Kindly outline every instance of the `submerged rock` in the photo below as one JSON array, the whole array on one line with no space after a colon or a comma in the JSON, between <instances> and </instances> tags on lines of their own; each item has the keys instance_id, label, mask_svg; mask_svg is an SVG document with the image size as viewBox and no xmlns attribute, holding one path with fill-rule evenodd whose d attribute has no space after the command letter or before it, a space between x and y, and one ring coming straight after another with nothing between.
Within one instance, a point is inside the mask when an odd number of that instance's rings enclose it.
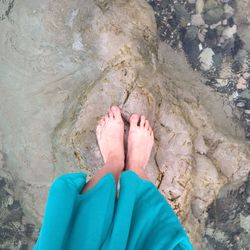
<instances>
[{"instance_id":1,"label":"submerged rock","mask_svg":"<svg viewBox=\"0 0 250 250\"><path fill-rule=\"evenodd\" d=\"M201 14L194 14L196 15L192 15L191 18L191 24L197 26L205 25L205 23Z\"/></svg>"},{"instance_id":2,"label":"submerged rock","mask_svg":"<svg viewBox=\"0 0 250 250\"><path fill-rule=\"evenodd\" d=\"M210 9L205 12L204 17L205 22L210 25L218 23L220 20L221 22L222 17L224 12L222 7L217 7Z\"/></svg>"},{"instance_id":3,"label":"submerged rock","mask_svg":"<svg viewBox=\"0 0 250 250\"><path fill-rule=\"evenodd\" d=\"M208 213L208 217L206 223L206 227L205 236L202 249L248 249L250 244L250 239L249 237L250 233L249 222L250 208L250 204L248 201L249 194L248 192L248 188L250 181L250 175L245 182L235 182L231 184L227 185L221 189L216 200L209 206Z\"/></svg>"},{"instance_id":4,"label":"submerged rock","mask_svg":"<svg viewBox=\"0 0 250 250\"><path fill-rule=\"evenodd\" d=\"M196 0L196 12L197 14L201 14L203 12L204 4L204 0Z\"/></svg>"},{"instance_id":5,"label":"submerged rock","mask_svg":"<svg viewBox=\"0 0 250 250\"><path fill-rule=\"evenodd\" d=\"M213 60L213 56L215 55L212 49L210 48L205 48L201 53L199 56L200 61L202 70L207 71L211 69L214 63Z\"/></svg>"},{"instance_id":6,"label":"submerged rock","mask_svg":"<svg viewBox=\"0 0 250 250\"><path fill-rule=\"evenodd\" d=\"M235 25L231 27L227 27L227 28L223 30L222 34L223 38L227 39L231 39L233 36L233 35L237 33L237 26Z\"/></svg>"}]
</instances>

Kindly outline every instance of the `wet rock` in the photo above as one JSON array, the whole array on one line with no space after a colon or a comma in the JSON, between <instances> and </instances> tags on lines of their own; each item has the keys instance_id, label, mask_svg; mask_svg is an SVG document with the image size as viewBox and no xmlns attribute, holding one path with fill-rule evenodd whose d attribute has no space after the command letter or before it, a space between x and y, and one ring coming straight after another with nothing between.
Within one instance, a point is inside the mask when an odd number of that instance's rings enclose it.
<instances>
[{"instance_id":1,"label":"wet rock","mask_svg":"<svg viewBox=\"0 0 250 250\"><path fill-rule=\"evenodd\" d=\"M207 71L211 69L213 65L214 62L213 61L214 52L213 51L211 48L206 48L200 53L199 58L201 65L201 69L205 71Z\"/></svg>"},{"instance_id":2,"label":"wet rock","mask_svg":"<svg viewBox=\"0 0 250 250\"><path fill-rule=\"evenodd\" d=\"M204 17L205 22L210 25L217 23L222 19L224 12L222 8L223 7L218 7L210 9L209 10L205 12Z\"/></svg>"}]
</instances>

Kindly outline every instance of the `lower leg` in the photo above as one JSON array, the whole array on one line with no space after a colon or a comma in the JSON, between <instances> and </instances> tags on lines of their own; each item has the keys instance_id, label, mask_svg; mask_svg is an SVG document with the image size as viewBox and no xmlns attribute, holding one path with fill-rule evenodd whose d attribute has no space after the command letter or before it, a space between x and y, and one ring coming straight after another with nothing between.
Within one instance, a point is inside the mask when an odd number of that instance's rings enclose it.
<instances>
[{"instance_id":1,"label":"lower leg","mask_svg":"<svg viewBox=\"0 0 250 250\"><path fill-rule=\"evenodd\" d=\"M82 193L86 192L87 191L96 185L100 179L104 176L109 173L112 173L115 179L117 185L121 173L123 169L124 163L125 162L121 162L116 156L109 156L105 164L91 180L89 180L82 191Z\"/></svg>"}]
</instances>

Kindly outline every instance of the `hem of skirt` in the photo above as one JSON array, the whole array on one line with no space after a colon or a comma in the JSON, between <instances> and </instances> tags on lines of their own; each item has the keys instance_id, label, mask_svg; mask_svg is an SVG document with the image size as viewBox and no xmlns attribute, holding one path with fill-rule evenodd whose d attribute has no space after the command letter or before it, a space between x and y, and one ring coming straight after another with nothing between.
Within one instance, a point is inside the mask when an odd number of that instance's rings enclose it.
<instances>
[{"instance_id":1,"label":"hem of skirt","mask_svg":"<svg viewBox=\"0 0 250 250\"><path fill-rule=\"evenodd\" d=\"M112 173L108 173L102 177L96 184L96 185L87 191L81 194L81 193L78 194L78 198L81 199L85 199L85 197L87 197L93 193L100 188L105 181L109 179L110 179L112 183L113 183L115 188L116 188L116 184L114 175Z\"/></svg>"}]
</instances>

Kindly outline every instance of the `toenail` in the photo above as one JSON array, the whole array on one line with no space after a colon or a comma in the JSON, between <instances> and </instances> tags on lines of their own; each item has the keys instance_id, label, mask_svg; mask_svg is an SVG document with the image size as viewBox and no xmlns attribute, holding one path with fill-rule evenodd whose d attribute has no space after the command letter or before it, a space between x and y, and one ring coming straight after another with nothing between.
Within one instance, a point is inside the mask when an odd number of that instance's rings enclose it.
<instances>
[{"instance_id":1,"label":"toenail","mask_svg":"<svg viewBox=\"0 0 250 250\"><path fill-rule=\"evenodd\" d=\"M131 116L133 119L138 118L138 115L136 114L132 114L132 116Z\"/></svg>"},{"instance_id":2,"label":"toenail","mask_svg":"<svg viewBox=\"0 0 250 250\"><path fill-rule=\"evenodd\" d=\"M111 109L113 111L117 111L117 107L116 106L112 106Z\"/></svg>"}]
</instances>

